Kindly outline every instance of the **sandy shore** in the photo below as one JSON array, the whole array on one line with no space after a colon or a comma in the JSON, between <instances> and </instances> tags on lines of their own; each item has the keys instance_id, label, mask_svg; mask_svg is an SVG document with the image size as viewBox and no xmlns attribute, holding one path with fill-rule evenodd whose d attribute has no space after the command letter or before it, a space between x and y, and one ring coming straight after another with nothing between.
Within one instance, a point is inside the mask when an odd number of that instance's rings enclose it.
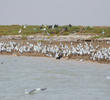
<instances>
[{"instance_id":1,"label":"sandy shore","mask_svg":"<svg viewBox=\"0 0 110 100\"><path fill-rule=\"evenodd\" d=\"M77 34L63 35L58 35L60 36L55 35L51 36L45 35L40 35L36 34L38 35L32 35L26 36L25 35L25 39L30 40L36 40L39 41L37 40L47 41L51 41L49 40L54 41L72 41L87 40L94 40L92 38L98 35L96 34L86 34L80 33L82 34L75 33ZM24 39L24 36L22 35L2 35L4 36L0 36L0 40L8 39L9 40L22 40L23 37ZM105 40L107 40L105 41L110 40L110 38L100 38L100 39L96 39L100 41L101 40L101 41Z\"/></svg>"}]
</instances>

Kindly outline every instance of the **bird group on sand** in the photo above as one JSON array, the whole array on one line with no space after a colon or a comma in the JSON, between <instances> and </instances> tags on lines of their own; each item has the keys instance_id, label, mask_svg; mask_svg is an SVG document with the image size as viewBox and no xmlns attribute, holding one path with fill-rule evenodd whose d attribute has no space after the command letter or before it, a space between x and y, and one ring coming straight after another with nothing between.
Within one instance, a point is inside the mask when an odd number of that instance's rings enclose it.
<instances>
[{"instance_id":1,"label":"bird group on sand","mask_svg":"<svg viewBox=\"0 0 110 100\"><path fill-rule=\"evenodd\" d=\"M106 48L102 48L98 45L95 46L90 43L84 42L86 43L80 43L76 45L75 45L72 43L69 44L69 45L61 43L59 44L52 44L50 43L46 44L42 42L38 42L34 43L27 42L23 43L12 41L5 42L1 41L0 44L0 53L2 54L4 52L13 54L20 53L18 54L23 55L25 53L39 53L49 57L55 57L57 59L61 59L63 57L69 57L70 55L75 56L75 55L80 56L88 56L89 58L90 59L94 61L98 61L102 60L106 61L110 61L110 47Z\"/></svg>"}]
</instances>

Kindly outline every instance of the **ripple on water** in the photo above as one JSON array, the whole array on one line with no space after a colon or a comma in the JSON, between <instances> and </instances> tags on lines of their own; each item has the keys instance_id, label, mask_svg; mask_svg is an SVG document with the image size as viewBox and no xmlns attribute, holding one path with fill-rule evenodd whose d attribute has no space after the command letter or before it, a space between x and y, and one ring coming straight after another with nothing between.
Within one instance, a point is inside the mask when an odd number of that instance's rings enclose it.
<instances>
[{"instance_id":1,"label":"ripple on water","mask_svg":"<svg viewBox=\"0 0 110 100\"><path fill-rule=\"evenodd\" d=\"M5 66L0 66L0 99L3 100L52 100L62 100L60 99L67 100L74 100L72 99L79 100L98 100L96 99L103 100L109 100L110 98L110 94L109 96L110 90L110 80L106 80L106 76L110 76L110 71L107 69L110 69L110 66L106 64L100 64L84 63L76 61L68 61L63 60L59 61L47 58L27 57L16 57L4 56L0 56L0 60L3 60L7 63L3 65ZM40 88L38 87L42 88L46 87L48 89L45 91L37 93L39 94L29 95L25 95L24 92L25 88L27 89ZM15 61L16 58L16 63Z\"/></svg>"}]
</instances>

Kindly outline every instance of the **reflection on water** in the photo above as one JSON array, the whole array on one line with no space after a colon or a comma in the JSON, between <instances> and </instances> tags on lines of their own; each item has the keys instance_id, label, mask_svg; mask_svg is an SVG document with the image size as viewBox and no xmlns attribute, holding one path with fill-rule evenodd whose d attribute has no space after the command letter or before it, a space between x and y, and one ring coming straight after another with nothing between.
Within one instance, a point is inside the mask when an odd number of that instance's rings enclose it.
<instances>
[{"instance_id":1,"label":"reflection on water","mask_svg":"<svg viewBox=\"0 0 110 100\"><path fill-rule=\"evenodd\" d=\"M63 60L58 60L47 58L27 57L22 57L4 56L0 56L0 62L5 62L2 64L0 63L0 100L62 100L110 100L110 81L105 78L106 76L110 76L110 67L109 65L99 64L95 64L83 62L79 62L70 60L66 60L62 59ZM45 91L38 92L37 94L31 95L25 95L23 90L27 89L40 88L47 88L47 90Z\"/></svg>"}]
</instances>

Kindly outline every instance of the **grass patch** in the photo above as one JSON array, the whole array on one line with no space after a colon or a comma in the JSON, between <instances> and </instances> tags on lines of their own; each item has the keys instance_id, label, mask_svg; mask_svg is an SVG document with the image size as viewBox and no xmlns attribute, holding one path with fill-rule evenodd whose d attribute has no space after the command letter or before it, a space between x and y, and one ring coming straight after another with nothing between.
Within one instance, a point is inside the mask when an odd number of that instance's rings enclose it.
<instances>
[{"instance_id":1,"label":"grass patch","mask_svg":"<svg viewBox=\"0 0 110 100\"><path fill-rule=\"evenodd\" d=\"M88 34L88 33L93 34L97 34L98 36L92 38L108 37L110 37L110 26L91 26L93 27L89 26L79 26L65 25L61 26L57 25L55 26L54 24L54 28L49 26L50 25L44 26L46 25L27 25L25 29L23 25L0 25L0 35L22 35L23 37L24 38L29 35L40 34L48 35L47 33L51 34L50 35L50 36L59 35L57 36L62 35L68 35L73 33L77 33L77 34L81 33ZM105 34L103 36L102 33L104 30ZM19 32L20 28L22 30L20 34ZM45 28L46 30L43 29Z\"/></svg>"}]
</instances>

